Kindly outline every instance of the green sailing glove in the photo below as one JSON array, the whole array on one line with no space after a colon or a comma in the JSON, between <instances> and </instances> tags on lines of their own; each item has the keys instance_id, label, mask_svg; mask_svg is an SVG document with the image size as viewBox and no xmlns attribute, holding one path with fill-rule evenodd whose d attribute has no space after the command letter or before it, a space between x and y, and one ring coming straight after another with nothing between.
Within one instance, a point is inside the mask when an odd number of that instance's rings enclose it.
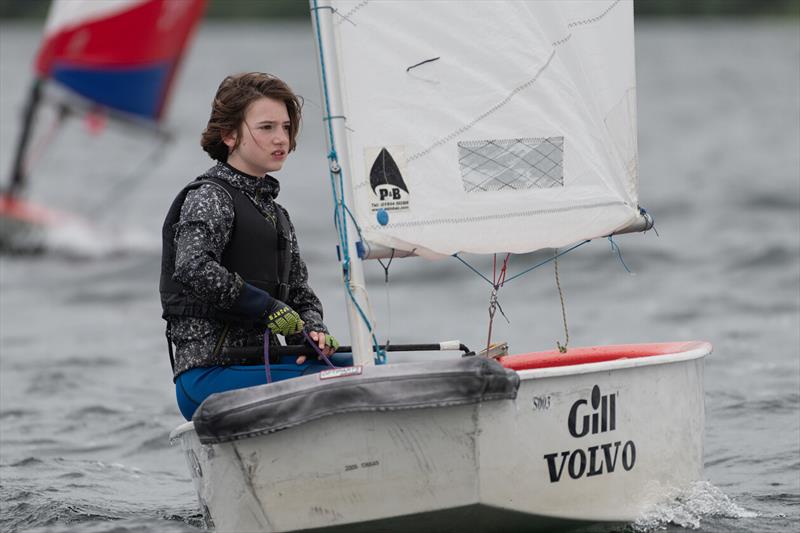
<instances>
[{"instance_id":1,"label":"green sailing glove","mask_svg":"<svg viewBox=\"0 0 800 533\"><path fill-rule=\"evenodd\" d=\"M266 325L273 334L285 336L296 334L302 331L304 323L299 314L286 304L276 299L267 311L265 315L267 320Z\"/></svg>"},{"instance_id":2,"label":"green sailing glove","mask_svg":"<svg viewBox=\"0 0 800 533\"><path fill-rule=\"evenodd\" d=\"M334 337L331 335L326 333L325 336L325 345L330 347L335 351L339 348L340 344L338 340Z\"/></svg>"}]
</instances>

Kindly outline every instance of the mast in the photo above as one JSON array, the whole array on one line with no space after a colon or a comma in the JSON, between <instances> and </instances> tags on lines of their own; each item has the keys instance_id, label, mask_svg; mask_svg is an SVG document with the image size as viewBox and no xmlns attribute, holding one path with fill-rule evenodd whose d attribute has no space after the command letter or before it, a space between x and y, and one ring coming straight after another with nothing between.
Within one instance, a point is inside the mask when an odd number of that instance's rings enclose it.
<instances>
[{"instance_id":1,"label":"mast","mask_svg":"<svg viewBox=\"0 0 800 533\"><path fill-rule=\"evenodd\" d=\"M9 183L4 193L10 197L17 196L25 185L27 169L26 160L27 147L29 143L37 111L41 100L43 80L37 77L34 81L28 99L23 117L23 124L17 146L15 158Z\"/></svg>"},{"instance_id":2,"label":"mast","mask_svg":"<svg viewBox=\"0 0 800 533\"><path fill-rule=\"evenodd\" d=\"M339 88L339 76L334 44L333 9L329 0L310 0L311 16L315 34L321 90L324 108L324 117L333 191L337 214L337 228L340 238L340 259L343 270L343 280L354 364L359 365L374 365L372 334L368 325L373 323L363 273L363 262L358 253L356 243L358 229L345 206L353 206L352 185L345 127L345 118Z\"/></svg>"}]
</instances>

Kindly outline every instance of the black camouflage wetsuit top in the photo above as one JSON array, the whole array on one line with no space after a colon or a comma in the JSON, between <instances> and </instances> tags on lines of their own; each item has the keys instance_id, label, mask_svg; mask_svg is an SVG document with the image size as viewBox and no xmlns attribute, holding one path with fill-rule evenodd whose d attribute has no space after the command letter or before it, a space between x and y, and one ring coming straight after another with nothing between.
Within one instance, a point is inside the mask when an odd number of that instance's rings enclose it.
<instances>
[{"instance_id":1,"label":"black camouflage wetsuit top","mask_svg":"<svg viewBox=\"0 0 800 533\"><path fill-rule=\"evenodd\" d=\"M230 196L220 187L213 185L203 185L187 193L175 231L176 254L174 279L188 287L197 298L225 309L230 309L240 296L245 281L237 274L230 272L220 264L223 252L230 239L234 220L234 208ZM174 316L169 319L175 351L174 377L191 368L243 364L248 360L224 354L225 348L263 345L263 329L231 325L226 333L219 356L212 356L226 326L224 322L212 319ZM309 286L307 268L300 255L294 228L290 220L291 246L291 260L288 297L285 303L299 314L305 323L304 330L328 331L322 320L322 304ZM258 177L245 174L223 163L219 163L205 174L223 180L245 193L267 219L275 223L275 209L282 209L288 221L288 212L274 201L279 192L279 182L270 176ZM288 344L299 344L304 341L301 334L287 338ZM270 333L270 345L278 344L277 339Z\"/></svg>"}]
</instances>

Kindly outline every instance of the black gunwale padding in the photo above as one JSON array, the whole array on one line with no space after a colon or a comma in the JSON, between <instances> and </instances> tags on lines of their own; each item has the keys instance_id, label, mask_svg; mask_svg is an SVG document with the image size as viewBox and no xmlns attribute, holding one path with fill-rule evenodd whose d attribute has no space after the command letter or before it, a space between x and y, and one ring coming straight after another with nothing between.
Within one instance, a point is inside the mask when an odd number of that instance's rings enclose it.
<instances>
[{"instance_id":1,"label":"black gunwale padding","mask_svg":"<svg viewBox=\"0 0 800 533\"><path fill-rule=\"evenodd\" d=\"M480 357L418 363L389 364L363 367L360 375L321 379L321 374L314 374L263 385L213 394L202 403L193 416L194 428L202 444L213 444L254 437L283 430L331 415L356 412L388 411L472 404L490 400L515 399L519 385L519 378L515 371L506 369L496 361Z\"/></svg>"}]
</instances>

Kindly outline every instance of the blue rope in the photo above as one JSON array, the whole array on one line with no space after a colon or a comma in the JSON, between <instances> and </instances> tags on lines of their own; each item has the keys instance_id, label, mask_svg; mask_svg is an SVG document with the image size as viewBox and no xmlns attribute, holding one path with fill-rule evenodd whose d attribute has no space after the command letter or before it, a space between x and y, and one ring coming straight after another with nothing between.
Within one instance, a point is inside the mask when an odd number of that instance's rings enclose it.
<instances>
[{"instance_id":1,"label":"blue rope","mask_svg":"<svg viewBox=\"0 0 800 533\"><path fill-rule=\"evenodd\" d=\"M453 256L460 261L470 269L493 287L494 287L494 283L487 278L475 268L463 259L457 254L453 254Z\"/></svg>"},{"instance_id":2,"label":"blue rope","mask_svg":"<svg viewBox=\"0 0 800 533\"><path fill-rule=\"evenodd\" d=\"M639 205L640 214L641 212L642 216L646 216L648 213L646 209L640 206ZM659 238L660 236L655 225L655 221L653 221L652 228L652 229Z\"/></svg>"},{"instance_id":3,"label":"blue rope","mask_svg":"<svg viewBox=\"0 0 800 533\"><path fill-rule=\"evenodd\" d=\"M505 278L504 285L515 279L520 277L530 272L531 271L544 265L563 255L564 255L591 241L588 239L573 246L568 249L553 256L509 278ZM468 263L457 254L453 254L453 256L460 261L470 269L493 287L495 286L489 279Z\"/></svg>"},{"instance_id":4,"label":"blue rope","mask_svg":"<svg viewBox=\"0 0 800 533\"><path fill-rule=\"evenodd\" d=\"M380 346L368 317L357 301L350 287L350 263L351 259L349 255L346 216L348 212L352 216L344 201L344 189L343 170L339 166L339 187L337 191L335 174L332 167L334 163L338 166L338 155L337 155L330 111L331 107L329 94L327 88L327 70L325 64L320 28L319 7L316 0L314 0L312 10L315 16L323 92L327 116L322 119L327 125L329 141L331 149L328 155L329 163L329 174L331 182L335 213L334 220L340 243L342 265L344 276L344 283L348 296L370 332L375 350L378 364L384 363L386 359L386 353ZM361 232L353 217L353 221L360 236Z\"/></svg>"},{"instance_id":5,"label":"blue rope","mask_svg":"<svg viewBox=\"0 0 800 533\"><path fill-rule=\"evenodd\" d=\"M612 253L616 252L620 262L628 273L632 275L632 271L628 267L623 258L620 247L613 241L613 236L609 235L608 239L611 245Z\"/></svg>"},{"instance_id":6,"label":"blue rope","mask_svg":"<svg viewBox=\"0 0 800 533\"><path fill-rule=\"evenodd\" d=\"M329 114L331 107L327 87L327 79L325 63L322 45L321 33L320 29L319 10L317 0L314 0L314 4L313 8L316 24L316 29L321 69L323 93L325 101L325 109ZM335 149L332 125L332 120L327 120L330 145L332 149L331 153L335 153Z\"/></svg>"},{"instance_id":7,"label":"blue rope","mask_svg":"<svg viewBox=\"0 0 800 533\"><path fill-rule=\"evenodd\" d=\"M511 277L506 279L505 284L511 281L528 273L529 272L546 264L561 256L566 254L589 242L590 242L590 238L571 247L566 250L555 255Z\"/></svg>"}]
</instances>

